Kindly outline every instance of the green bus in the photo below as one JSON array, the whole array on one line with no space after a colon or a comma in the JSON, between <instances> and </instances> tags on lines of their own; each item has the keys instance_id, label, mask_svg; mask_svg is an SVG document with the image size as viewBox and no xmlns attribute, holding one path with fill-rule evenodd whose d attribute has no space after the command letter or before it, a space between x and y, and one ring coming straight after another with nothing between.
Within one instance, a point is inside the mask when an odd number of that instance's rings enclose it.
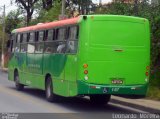
<instances>
[{"instance_id":1,"label":"green bus","mask_svg":"<svg viewBox=\"0 0 160 119\"><path fill-rule=\"evenodd\" d=\"M150 38L149 23L147 19L132 16L110 15L83 15L78 17L69 19L46 23L42 23L32 26L16 29L12 31L9 48L10 52L9 66L8 70L9 74L8 76L10 80L14 81L17 89L22 90L25 86L29 86L40 89L45 90L46 94L46 99L49 101L57 101L59 96L69 97L80 96L89 96L91 101L97 104L102 104L107 103L112 95L124 95L137 97L146 95L146 93L149 81L150 59Z\"/></svg>"}]
</instances>

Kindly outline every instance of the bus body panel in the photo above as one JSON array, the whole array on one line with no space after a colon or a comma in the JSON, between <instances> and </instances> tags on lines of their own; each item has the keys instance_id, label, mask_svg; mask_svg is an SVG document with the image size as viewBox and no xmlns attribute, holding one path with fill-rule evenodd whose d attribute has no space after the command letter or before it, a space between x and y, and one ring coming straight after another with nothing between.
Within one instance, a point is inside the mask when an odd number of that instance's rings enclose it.
<instances>
[{"instance_id":1,"label":"bus body panel","mask_svg":"<svg viewBox=\"0 0 160 119\"><path fill-rule=\"evenodd\" d=\"M84 94L88 95L92 94L130 94L145 95L146 93L149 80L149 76L146 76L146 72L150 71L146 69L150 64L150 44L149 25L148 20L141 18L136 18L121 16L123 17L116 16L112 17L106 16L107 17L99 16L95 17L89 16L87 20L82 22L86 25L82 27L89 28L84 31L87 35L84 36L83 43L83 47L80 47L82 61L79 66L79 94ZM88 63L88 75L87 73L88 80L85 80L84 68L82 68L84 63ZM114 84L113 81L118 80L123 82L120 84ZM104 93L102 90L108 90Z\"/></svg>"}]
</instances>

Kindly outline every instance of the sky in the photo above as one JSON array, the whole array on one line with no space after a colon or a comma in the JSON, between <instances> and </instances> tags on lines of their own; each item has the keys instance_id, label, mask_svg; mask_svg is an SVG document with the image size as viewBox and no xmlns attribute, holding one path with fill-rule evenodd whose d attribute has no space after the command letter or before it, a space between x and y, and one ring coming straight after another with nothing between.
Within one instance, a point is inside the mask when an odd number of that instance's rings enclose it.
<instances>
[{"instance_id":1,"label":"sky","mask_svg":"<svg viewBox=\"0 0 160 119\"><path fill-rule=\"evenodd\" d=\"M15 4L11 5L11 1L15 1L13 0L0 0L0 14L1 16L3 9L2 11L1 7L5 5L6 7L6 13L8 13L8 12L17 8ZM106 3L112 1L110 0L102 0L102 3ZM98 0L91 0L95 3L98 3L100 1Z\"/></svg>"}]
</instances>

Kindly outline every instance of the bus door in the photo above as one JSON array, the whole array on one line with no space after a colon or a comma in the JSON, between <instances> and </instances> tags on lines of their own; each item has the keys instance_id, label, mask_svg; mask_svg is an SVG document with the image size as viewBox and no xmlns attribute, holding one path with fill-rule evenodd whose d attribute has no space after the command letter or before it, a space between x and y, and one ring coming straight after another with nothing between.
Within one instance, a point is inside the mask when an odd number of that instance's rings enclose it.
<instances>
[{"instance_id":1,"label":"bus door","mask_svg":"<svg viewBox=\"0 0 160 119\"><path fill-rule=\"evenodd\" d=\"M35 79L37 83L36 82L37 87L44 87L44 83L43 68L43 54L44 42L44 38L45 34L44 36L45 32L43 31L39 31L38 33L37 31L35 46L34 62L35 67L34 65L34 67L35 71L34 69L35 76L36 75L38 75L42 77L40 78L36 76L35 77Z\"/></svg>"},{"instance_id":2,"label":"bus door","mask_svg":"<svg viewBox=\"0 0 160 119\"><path fill-rule=\"evenodd\" d=\"M34 56L35 64L35 73L37 74L41 74L42 76L43 72L43 63L42 65L43 61L43 55L44 41L45 32L44 31L40 31L38 32L37 33L37 34L35 46L35 58Z\"/></svg>"},{"instance_id":3,"label":"bus door","mask_svg":"<svg viewBox=\"0 0 160 119\"><path fill-rule=\"evenodd\" d=\"M32 32L28 34L29 40L28 39L27 50L27 58L26 62L27 68L27 73L32 74L32 75L28 75L26 80L26 84L34 86L36 86L36 80L34 75L33 74L35 73L35 66L36 68L35 63L35 59L34 61L35 57L35 34L36 33Z\"/></svg>"},{"instance_id":4,"label":"bus door","mask_svg":"<svg viewBox=\"0 0 160 119\"><path fill-rule=\"evenodd\" d=\"M14 68L18 68L19 73L19 77L20 77L22 83L25 83L25 80L23 75L25 74L23 74L26 62L26 49L25 48L27 47L24 47L25 41L24 37L22 36L26 36L21 33L17 34L16 38L16 42L14 46L15 58L15 60L16 64Z\"/></svg>"},{"instance_id":5,"label":"bus door","mask_svg":"<svg viewBox=\"0 0 160 119\"><path fill-rule=\"evenodd\" d=\"M67 42L66 54L67 58L66 57L65 72L65 78L68 82L69 88L68 94L69 92L69 96L73 96L76 95L77 91L74 89L77 89L76 83L77 71L77 56L78 40L78 26L71 26L69 29L69 36Z\"/></svg>"},{"instance_id":6,"label":"bus door","mask_svg":"<svg viewBox=\"0 0 160 119\"><path fill-rule=\"evenodd\" d=\"M66 96L68 89L68 82L66 82L64 74L65 70L66 55L65 54L66 40L64 38L65 32L65 28L57 28L59 29L54 29L48 30L48 33L47 40L45 40L44 47L44 55L43 66L44 74L48 74L47 73L51 74L52 78L53 86L54 93L59 94L65 96Z\"/></svg>"}]
</instances>

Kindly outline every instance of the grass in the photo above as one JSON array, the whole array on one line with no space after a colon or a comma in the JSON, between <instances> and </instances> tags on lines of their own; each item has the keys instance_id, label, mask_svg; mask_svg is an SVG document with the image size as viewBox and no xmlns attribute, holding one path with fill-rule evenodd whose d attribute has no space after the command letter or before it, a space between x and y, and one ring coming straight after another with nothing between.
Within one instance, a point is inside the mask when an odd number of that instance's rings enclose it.
<instances>
[{"instance_id":1,"label":"grass","mask_svg":"<svg viewBox=\"0 0 160 119\"><path fill-rule=\"evenodd\" d=\"M155 72L155 73L151 75L150 79L149 88L147 93L147 97L148 99L159 100L160 102L160 71L159 71Z\"/></svg>"}]
</instances>

